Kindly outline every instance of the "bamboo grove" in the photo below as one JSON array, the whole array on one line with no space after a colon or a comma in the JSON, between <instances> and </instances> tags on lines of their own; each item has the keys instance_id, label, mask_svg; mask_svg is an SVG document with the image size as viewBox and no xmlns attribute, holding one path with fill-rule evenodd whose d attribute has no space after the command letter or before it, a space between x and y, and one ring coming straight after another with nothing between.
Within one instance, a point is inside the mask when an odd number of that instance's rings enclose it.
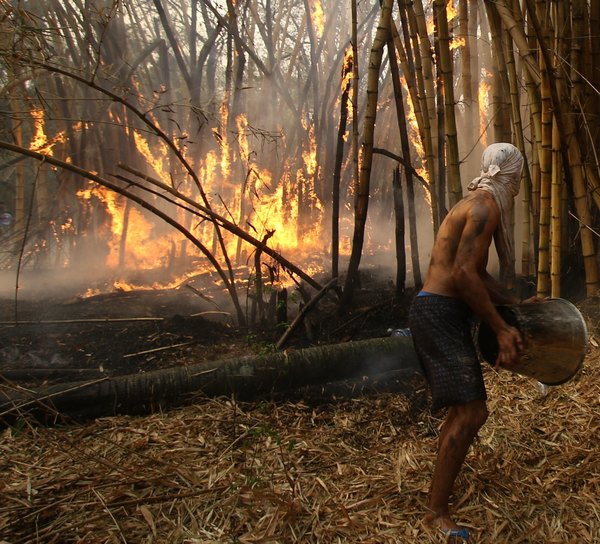
<instances>
[{"instance_id":1,"label":"bamboo grove","mask_svg":"<svg viewBox=\"0 0 600 544\"><path fill-rule=\"evenodd\" d=\"M600 49L600 1L478 0L386 0L358 3L333 0L142 1L138 0L0 1L0 101L0 206L3 268L87 267L120 270L150 266L189 271L203 261L215 272L230 296L239 322L249 319L238 289L252 290L253 320L265 320L272 289L289 279L318 290L338 277L341 307L350 304L362 268L392 254L397 294L420 282L433 237L446 211L462 197L469 180L477 174L484 145L505 140L519 147L527 159L514 227L521 246L513 270L500 270L503 280L513 284L517 277L535 283L539 296L594 294L599 288L597 243L600 199L599 129ZM150 265L141 261L150 246L153 252Z\"/></svg>"}]
</instances>

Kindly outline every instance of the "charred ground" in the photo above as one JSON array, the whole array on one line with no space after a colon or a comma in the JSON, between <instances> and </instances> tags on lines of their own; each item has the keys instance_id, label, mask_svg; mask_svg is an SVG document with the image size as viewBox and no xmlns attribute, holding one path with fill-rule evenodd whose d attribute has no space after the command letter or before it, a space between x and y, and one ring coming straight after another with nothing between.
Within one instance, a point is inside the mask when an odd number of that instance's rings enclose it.
<instances>
[{"instance_id":1,"label":"charred ground","mask_svg":"<svg viewBox=\"0 0 600 544\"><path fill-rule=\"evenodd\" d=\"M272 350L288 323L250 328L237 326L227 311L220 311L190 289L166 289L121 291L84 297L41 297L19 300L4 298L0 300L0 365L5 377L22 385L33 386L61 381L127 374L230 358ZM375 284L359 293L357 306L351 313L339 314L334 296L323 299L291 337L286 347L304 347L321 343L332 343L386 336L390 329L405 326L409 295L396 302L390 287ZM294 317L292 307L289 320Z\"/></svg>"}]
</instances>

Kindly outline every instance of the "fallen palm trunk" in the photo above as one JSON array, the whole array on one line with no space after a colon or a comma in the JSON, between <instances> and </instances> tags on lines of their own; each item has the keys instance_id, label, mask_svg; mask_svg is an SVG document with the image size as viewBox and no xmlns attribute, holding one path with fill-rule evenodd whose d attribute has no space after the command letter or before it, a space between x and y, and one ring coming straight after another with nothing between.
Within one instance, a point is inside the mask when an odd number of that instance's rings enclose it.
<instances>
[{"instance_id":1,"label":"fallen palm trunk","mask_svg":"<svg viewBox=\"0 0 600 544\"><path fill-rule=\"evenodd\" d=\"M270 398L277 402L301 402L306 405L313 406L339 401L389 393L402 395L409 403L410 413L417 414L427 406L426 384L423 374L415 368L404 368L380 373L373 375L368 375L318 384L304 386L291 390L273 393Z\"/></svg>"},{"instance_id":2,"label":"fallen palm trunk","mask_svg":"<svg viewBox=\"0 0 600 544\"><path fill-rule=\"evenodd\" d=\"M65 383L35 390L4 388L0 392L0 418L6 422L27 414L46 421L59 416L80 420L119 414L144 414L189 402L192 396L200 394L208 397L229 396L234 395L237 399L246 400L325 382L370 376L401 369L418 371L418 363L411 339L407 337L389 337L266 354L158 370L150 372L107 378L89 382Z\"/></svg>"}]
</instances>

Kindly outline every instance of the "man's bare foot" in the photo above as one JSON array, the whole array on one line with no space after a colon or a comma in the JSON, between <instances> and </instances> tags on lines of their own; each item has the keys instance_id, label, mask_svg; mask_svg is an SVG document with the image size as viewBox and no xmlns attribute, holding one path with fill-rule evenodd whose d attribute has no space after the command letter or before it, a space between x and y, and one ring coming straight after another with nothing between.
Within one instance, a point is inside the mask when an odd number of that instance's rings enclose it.
<instances>
[{"instance_id":1,"label":"man's bare foot","mask_svg":"<svg viewBox=\"0 0 600 544\"><path fill-rule=\"evenodd\" d=\"M435 529L439 530L448 536L448 541L449 543L469 541L469 531L464 527L460 526L453 521L449 514L439 514L432 512L424 517L423 522L424 526L430 529Z\"/></svg>"},{"instance_id":2,"label":"man's bare foot","mask_svg":"<svg viewBox=\"0 0 600 544\"><path fill-rule=\"evenodd\" d=\"M423 520L424 525L430 528L439 528L445 530L457 530L461 527L453 521L449 514L444 514L440 515L433 512L426 515Z\"/></svg>"}]
</instances>

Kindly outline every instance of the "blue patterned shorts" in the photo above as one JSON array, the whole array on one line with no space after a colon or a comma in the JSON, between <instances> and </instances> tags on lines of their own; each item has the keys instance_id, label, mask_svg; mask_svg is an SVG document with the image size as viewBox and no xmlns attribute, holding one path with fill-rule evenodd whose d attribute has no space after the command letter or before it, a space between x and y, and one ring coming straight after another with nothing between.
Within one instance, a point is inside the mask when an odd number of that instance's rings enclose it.
<instances>
[{"instance_id":1,"label":"blue patterned shorts","mask_svg":"<svg viewBox=\"0 0 600 544\"><path fill-rule=\"evenodd\" d=\"M417 296L413 301L409 316L409 323L415 348L423 369L431 391L434 411L444 407L464 404L474 400L486 400L487 396L481 368L471 332L474 315L466 303L456 298L427 293L425 296Z\"/></svg>"}]
</instances>

